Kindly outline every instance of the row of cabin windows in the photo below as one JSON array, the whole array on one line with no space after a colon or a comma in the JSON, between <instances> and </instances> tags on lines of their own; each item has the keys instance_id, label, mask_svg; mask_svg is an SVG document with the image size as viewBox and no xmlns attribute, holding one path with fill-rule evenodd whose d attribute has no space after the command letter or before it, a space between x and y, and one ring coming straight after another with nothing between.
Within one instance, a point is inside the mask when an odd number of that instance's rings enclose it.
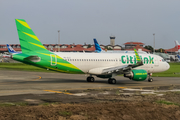
<instances>
[{"instance_id":1,"label":"row of cabin windows","mask_svg":"<svg viewBox=\"0 0 180 120\"><path fill-rule=\"evenodd\" d=\"M119 60L117 59L64 59L62 60L71 61L114 61L114 62ZM126 61L130 62L130 60L124 60L126 63ZM150 60L145 60L146 62L150 62ZM121 61L120 58L119 61ZM134 61L134 59L131 60Z\"/></svg>"},{"instance_id":2,"label":"row of cabin windows","mask_svg":"<svg viewBox=\"0 0 180 120\"><path fill-rule=\"evenodd\" d=\"M64 59L62 60L71 61L119 61L116 59L117 60L114 59Z\"/></svg>"}]
</instances>

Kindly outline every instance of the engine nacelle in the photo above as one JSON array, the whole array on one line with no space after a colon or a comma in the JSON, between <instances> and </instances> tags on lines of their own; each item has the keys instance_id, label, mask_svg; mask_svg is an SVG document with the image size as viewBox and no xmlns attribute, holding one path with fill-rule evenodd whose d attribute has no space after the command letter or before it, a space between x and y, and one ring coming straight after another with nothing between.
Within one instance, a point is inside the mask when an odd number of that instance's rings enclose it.
<instances>
[{"instance_id":1,"label":"engine nacelle","mask_svg":"<svg viewBox=\"0 0 180 120\"><path fill-rule=\"evenodd\" d=\"M133 70L128 74L124 74L124 77L126 77L135 81L144 81L147 77L148 75L146 70L142 69L138 69L136 70L137 69Z\"/></svg>"}]
</instances>

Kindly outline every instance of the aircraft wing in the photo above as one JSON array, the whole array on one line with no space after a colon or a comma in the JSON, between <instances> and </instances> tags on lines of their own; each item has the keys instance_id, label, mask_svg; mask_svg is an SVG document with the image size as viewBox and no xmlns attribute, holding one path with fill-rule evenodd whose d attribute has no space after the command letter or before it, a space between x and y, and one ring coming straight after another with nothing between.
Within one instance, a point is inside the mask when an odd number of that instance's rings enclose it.
<instances>
[{"instance_id":1,"label":"aircraft wing","mask_svg":"<svg viewBox=\"0 0 180 120\"><path fill-rule=\"evenodd\" d=\"M102 75L104 74L105 75L114 73L118 74L122 74L128 72L133 68L143 65L143 63L136 50L137 49L134 50L135 52L137 63L133 64L126 65L116 66L106 67L96 68L89 70L90 75L91 74L95 74Z\"/></svg>"}]
</instances>

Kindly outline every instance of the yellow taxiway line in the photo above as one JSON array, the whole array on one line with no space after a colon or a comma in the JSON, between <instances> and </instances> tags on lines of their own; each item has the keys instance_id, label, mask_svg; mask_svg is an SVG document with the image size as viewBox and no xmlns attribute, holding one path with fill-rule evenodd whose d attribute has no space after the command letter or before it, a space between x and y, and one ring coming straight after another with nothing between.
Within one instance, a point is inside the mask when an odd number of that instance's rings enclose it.
<instances>
[{"instance_id":1,"label":"yellow taxiway line","mask_svg":"<svg viewBox=\"0 0 180 120\"><path fill-rule=\"evenodd\" d=\"M51 90L42 90L44 91L56 93L60 93L65 94L72 95L72 93L64 92L57 91Z\"/></svg>"}]
</instances>

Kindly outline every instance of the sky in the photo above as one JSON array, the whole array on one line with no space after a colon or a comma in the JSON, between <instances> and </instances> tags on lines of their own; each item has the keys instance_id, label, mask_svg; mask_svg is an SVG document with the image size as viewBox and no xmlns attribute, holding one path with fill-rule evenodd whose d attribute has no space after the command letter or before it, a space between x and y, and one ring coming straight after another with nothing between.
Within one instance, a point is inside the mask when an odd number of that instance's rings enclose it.
<instances>
[{"instance_id":1,"label":"sky","mask_svg":"<svg viewBox=\"0 0 180 120\"><path fill-rule=\"evenodd\" d=\"M15 23L15 19L25 19L26 21L43 44L58 44L58 30L60 30L60 44L93 44L93 38L96 38L100 44L106 45L110 44L110 35L116 36L115 43L124 47L123 43L130 42L141 42L147 45L153 46L153 42L154 38L153 33L155 33L155 49L162 48L167 49L175 46L174 40L178 40L180 43L180 0L0 0L0 44L19 44L19 40Z\"/></svg>"}]
</instances>

